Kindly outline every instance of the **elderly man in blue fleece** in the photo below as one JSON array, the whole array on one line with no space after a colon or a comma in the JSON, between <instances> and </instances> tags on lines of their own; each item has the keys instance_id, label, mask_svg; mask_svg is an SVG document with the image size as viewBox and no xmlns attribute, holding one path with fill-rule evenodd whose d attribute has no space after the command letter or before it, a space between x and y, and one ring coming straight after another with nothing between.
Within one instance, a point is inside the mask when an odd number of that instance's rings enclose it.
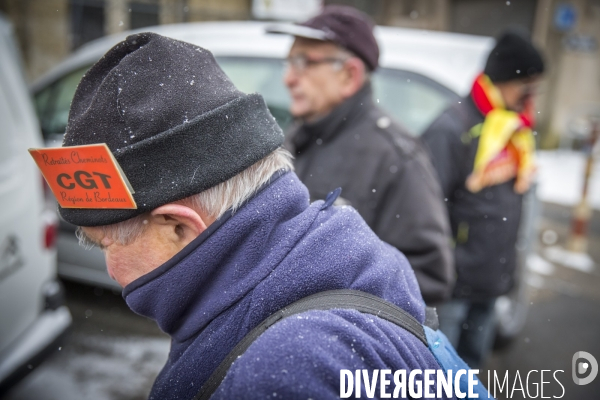
<instances>
[{"instance_id":1,"label":"elderly man in blue fleece","mask_svg":"<svg viewBox=\"0 0 600 400\"><path fill-rule=\"evenodd\" d=\"M105 142L134 190L135 209L106 208L102 209L59 208L62 218L81 227L80 238L104 249L109 274L124 287L123 296L133 312L152 318L173 339L170 354L152 389L150 399L192 399L238 342L267 317L303 297L334 289L353 289L372 294L404 310L421 325L425 317L425 307L414 275L405 257L396 249L379 240L353 208L331 206L336 195L310 204L308 191L292 171L290 156L281 146L284 137L259 94L246 95L236 89L206 49L151 33L132 35L109 51L81 80L72 103L63 146L82 146ZM313 310L283 319L257 338L233 364L211 398L220 399L258 398L317 399L339 398L341 369L373 371L387 369L392 371L439 370L455 355L440 333L427 328L429 347L412 332L377 316L342 307L328 310ZM453 368L467 368L458 358Z\"/></svg>"}]
</instances>

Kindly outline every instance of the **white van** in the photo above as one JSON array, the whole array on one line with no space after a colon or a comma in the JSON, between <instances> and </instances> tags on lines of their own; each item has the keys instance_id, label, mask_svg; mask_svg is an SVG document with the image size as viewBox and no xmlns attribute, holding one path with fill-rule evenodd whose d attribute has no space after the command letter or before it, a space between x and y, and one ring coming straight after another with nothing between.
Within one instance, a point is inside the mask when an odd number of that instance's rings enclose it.
<instances>
[{"instance_id":1,"label":"white van","mask_svg":"<svg viewBox=\"0 0 600 400\"><path fill-rule=\"evenodd\" d=\"M57 343L71 323L71 314L63 302L64 296L60 285L56 280L56 255L55 240L57 232L57 219L55 211L46 205L43 178L26 149L34 147L42 147L43 143L38 124L22 73L20 59L13 38L11 26L0 13L0 395L39 363L44 356L57 348Z\"/></svg>"}]
</instances>

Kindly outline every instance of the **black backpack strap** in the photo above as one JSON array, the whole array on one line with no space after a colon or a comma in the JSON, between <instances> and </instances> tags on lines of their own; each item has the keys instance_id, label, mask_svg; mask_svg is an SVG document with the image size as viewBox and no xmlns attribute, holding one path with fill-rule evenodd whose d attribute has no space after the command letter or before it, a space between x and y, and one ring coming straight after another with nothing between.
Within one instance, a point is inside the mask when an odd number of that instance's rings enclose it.
<instances>
[{"instance_id":1,"label":"black backpack strap","mask_svg":"<svg viewBox=\"0 0 600 400\"><path fill-rule=\"evenodd\" d=\"M206 400L210 398L222 382L234 361L243 354L258 337L278 321L290 316L313 310L346 309L352 309L360 312L374 315L403 328L418 338L424 345L428 346L423 326L410 314L397 306L371 294L355 290L342 289L344 290L334 290L317 293L299 300L272 314L245 336L225 358L211 375L193 400Z\"/></svg>"}]
</instances>

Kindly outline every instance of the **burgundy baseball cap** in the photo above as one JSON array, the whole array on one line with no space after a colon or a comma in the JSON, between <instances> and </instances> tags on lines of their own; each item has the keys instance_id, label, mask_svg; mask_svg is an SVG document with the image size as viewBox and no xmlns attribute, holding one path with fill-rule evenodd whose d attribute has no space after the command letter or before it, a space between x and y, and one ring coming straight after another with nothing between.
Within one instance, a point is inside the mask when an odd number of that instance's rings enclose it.
<instances>
[{"instance_id":1,"label":"burgundy baseball cap","mask_svg":"<svg viewBox=\"0 0 600 400\"><path fill-rule=\"evenodd\" d=\"M377 42L373 34L374 23L366 14L352 7L339 5L330 5L324 7L320 14L302 23L294 25L290 24L277 24L267 27L267 32L289 34L293 36L332 42L337 44L350 51L363 60L367 67L372 71L378 67L379 49Z\"/></svg>"}]
</instances>

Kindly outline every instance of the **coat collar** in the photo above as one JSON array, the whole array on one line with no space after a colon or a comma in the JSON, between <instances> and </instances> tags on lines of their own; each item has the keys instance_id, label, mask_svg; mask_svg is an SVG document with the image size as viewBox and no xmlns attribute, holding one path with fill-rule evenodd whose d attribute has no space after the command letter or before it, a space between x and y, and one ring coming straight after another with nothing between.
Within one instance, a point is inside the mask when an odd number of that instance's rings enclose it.
<instances>
[{"instance_id":1,"label":"coat collar","mask_svg":"<svg viewBox=\"0 0 600 400\"><path fill-rule=\"evenodd\" d=\"M293 134L292 143L296 151L302 151L319 140L323 143L331 141L342 129L345 125L350 124L357 119L362 117L373 105L372 96L372 88L370 83L366 83L359 91L339 105L327 115L316 121L303 123L298 127L297 131Z\"/></svg>"}]
</instances>

